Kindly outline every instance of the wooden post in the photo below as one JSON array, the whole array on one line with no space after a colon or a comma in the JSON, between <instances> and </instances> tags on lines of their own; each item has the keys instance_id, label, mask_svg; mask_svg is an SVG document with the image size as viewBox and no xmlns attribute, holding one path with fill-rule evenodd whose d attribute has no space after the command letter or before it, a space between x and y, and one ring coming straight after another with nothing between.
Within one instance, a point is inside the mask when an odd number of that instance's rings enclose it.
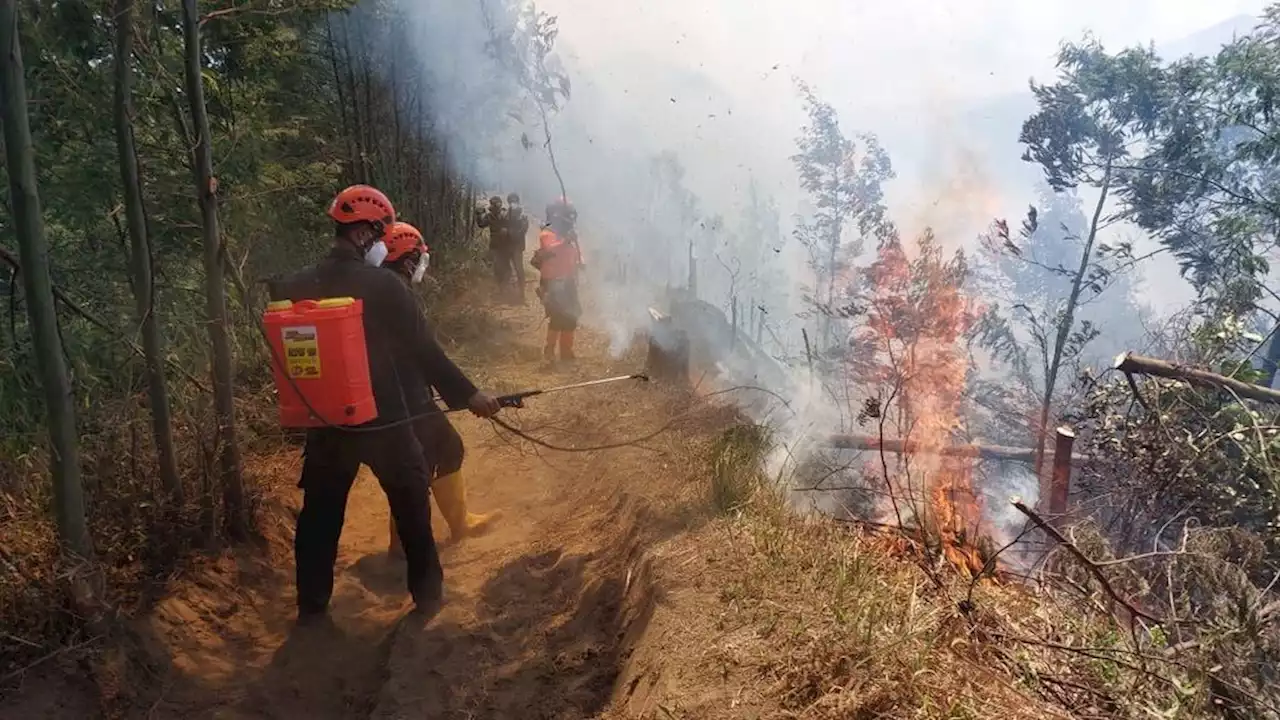
<instances>
[{"instance_id":1,"label":"wooden post","mask_svg":"<svg viewBox=\"0 0 1280 720\"><path fill-rule=\"evenodd\" d=\"M1052 470L1048 507L1051 514L1060 515L1066 513L1067 509L1071 474L1071 459L1075 433L1070 427L1060 426L1056 432L1056 442Z\"/></svg>"}]
</instances>

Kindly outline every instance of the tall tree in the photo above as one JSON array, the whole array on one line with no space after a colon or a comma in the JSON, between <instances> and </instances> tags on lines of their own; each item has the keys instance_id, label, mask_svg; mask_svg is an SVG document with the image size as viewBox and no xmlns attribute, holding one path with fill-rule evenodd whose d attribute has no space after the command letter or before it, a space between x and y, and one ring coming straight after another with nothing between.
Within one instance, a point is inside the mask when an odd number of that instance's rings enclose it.
<instances>
[{"instance_id":1,"label":"tall tree","mask_svg":"<svg viewBox=\"0 0 1280 720\"><path fill-rule=\"evenodd\" d=\"M135 307L143 339L152 425L162 486L174 501L181 502L183 493L177 464L167 386L164 370L164 347L158 323L152 272L152 253L148 231L133 128L132 71L134 36L134 0L115 0L115 124L126 219L130 241L130 261Z\"/></svg>"},{"instance_id":2,"label":"tall tree","mask_svg":"<svg viewBox=\"0 0 1280 720\"><path fill-rule=\"evenodd\" d=\"M200 21L196 0L183 0L182 7L185 65L185 87L192 125L191 165L203 228L206 316L212 349L214 400L225 519L228 532L233 539L244 539L248 533L248 521L235 416L233 376L233 357L229 337L226 296L222 266L224 255L218 217L217 181L213 173L212 140L204 93Z\"/></svg>"},{"instance_id":3,"label":"tall tree","mask_svg":"<svg viewBox=\"0 0 1280 720\"><path fill-rule=\"evenodd\" d=\"M991 435L1011 444L1035 443L1038 436L1027 415L1027 408L1043 409L1059 332L1067 321L1067 307L1080 275L1079 260L1088 236L1089 222L1074 191L1057 193L1047 186L1041 186L1039 208L1032 208L1015 237L1005 221L997 221L992 232L984 236L971 277L971 295L985 298L986 308L975 328L980 345L1004 366L998 378L976 374L970 391L977 404L989 412ZM1073 323L1058 362L1057 377L1069 376L1080 365L1110 359L1144 334L1142 309L1135 302L1132 270L1136 267L1129 242L1098 243L1075 301ZM1063 384L1056 383L1051 405L1066 403Z\"/></svg>"},{"instance_id":4,"label":"tall tree","mask_svg":"<svg viewBox=\"0 0 1280 720\"><path fill-rule=\"evenodd\" d=\"M1144 94L1160 110L1147 134L1146 153L1132 164L1134 177L1122 193L1134 221L1162 241L1178 258L1183 272L1197 290L1206 316L1242 317L1257 308L1262 297L1277 298L1266 282L1280 230L1280 119L1275 111L1280 88L1275 69L1280 65L1280 3L1269 6L1259 27L1252 33L1237 37L1213 57L1187 58L1163 67L1152 57L1140 71L1147 83ZM1132 51L1124 51L1111 62L1117 63Z\"/></svg>"},{"instance_id":5,"label":"tall tree","mask_svg":"<svg viewBox=\"0 0 1280 720\"><path fill-rule=\"evenodd\" d=\"M832 318L838 311L837 287L841 276L848 268L849 260L862 252L862 236L882 236L890 230L883 203L883 183L894 177L889 157L874 135L861 135L856 139L845 137L834 108L822 100L804 83L798 83L809 119L797 141L798 151L791 159L799 171L801 186L811 197L817 209L812 219L797 228L797 237L810 251L811 264L817 278L813 301L821 316L820 333L822 347L827 350L833 345ZM846 231L851 224L862 235L852 244L846 241Z\"/></svg>"},{"instance_id":6,"label":"tall tree","mask_svg":"<svg viewBox=\"0 0 1280 720\"><path fill-rule=\"evenodd\" d=\"M39 374L45 397L48 430L50 437L55 510L60 538L64 550L86 561L93 557L93 548L86 521L74 400L58 324L49 257L39 196L33 144L29 123L24 72L19 36L16 0L0 0L0 117L3 123L11 206L18 241L27 311L32 331Z\"/></svg>"},{"instance_id":7,"label":"tall tree","mask_svg":"<svg viewBox=\"0 0 1280 720\"><path fill-rule=\"evenodd\" d=\"M1057 192L1085 185L1097 192L1084 233L1079 257L1071 272L1071 286L1052 335L1039 416L1036 470L1041 468L1055 390L1076 326L1076 314L1087 286L1094 281L1099 233L1121 218L1104 213L1112 192L1123 184L1127 176L1125 161L1131 157L1131 148L1152 124L1159 107L1147 93L1154 70L1150 50L1133 49L1112 58L1096 43L1091 41L1079 46L1067 45L1059 55L1060 76L1056 84L1031 84L1039 110L1023 124L1020 141L1028 147L1022 159L1040 165L1050 186Z\"/></svg>"}]
</instances>

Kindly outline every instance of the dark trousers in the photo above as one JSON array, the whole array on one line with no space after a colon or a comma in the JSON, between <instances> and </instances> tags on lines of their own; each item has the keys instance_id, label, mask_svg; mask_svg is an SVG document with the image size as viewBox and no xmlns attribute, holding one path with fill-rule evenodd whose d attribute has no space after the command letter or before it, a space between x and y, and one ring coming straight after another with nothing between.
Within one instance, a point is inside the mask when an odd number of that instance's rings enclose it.
<instances>
[{"instance_id":1,"label":"dark trousers","mask_svg":"<svg viewBox=\"0 0 1280 720\"><path fill-rule=\"evenodd\" d=\"M523 248L517 247L495 247L492 252L494 265L494 272L495 280L500 287L504 287L514 280L522 295L525 283L525 269L523 263Z\"/></svg>"},{"instance_id":2,"label":"dark trousers","mask_svg":"<svg viewBox=\"0 0 1280 720\"><path fill-rule=\"evenodd\" d=\"M361 464L369 465L387 496L406 557L409 592L421 607L438 601L443 589L443 572L432 533L428 500L429 470L413 428L408 424L371 432L349 432L328 427L308 431L300 484L304 494L302 510L298 517L295 536L297 600L300 613L322 612L327 608L333 589L335 564L348 496Z\"/></svg>"},{"instance_id":3,"label":"dark trousers","mask_svg":"<svg viewBox=\"0 0 1280 720\"><path fill-rule=\"evenodd\" d=\"M444 411L426 415L414 423L414 430L427 462L430 477L434 478L449 475L457 472L461 469L465 454L465 447L460 435L450 422Z\"/></svg>"},{"instance_id":4,"label":"dark trousers","mask_svg":"<svg viewBox=\"0 0 1280 720\"><path fill-rule=\"evenodd\" d=\"M571 277L540 281L541 295L550 330L561 332L571 332L576 330L582 310L579 298L576 278Z\"/></svg>"}]
</instances>

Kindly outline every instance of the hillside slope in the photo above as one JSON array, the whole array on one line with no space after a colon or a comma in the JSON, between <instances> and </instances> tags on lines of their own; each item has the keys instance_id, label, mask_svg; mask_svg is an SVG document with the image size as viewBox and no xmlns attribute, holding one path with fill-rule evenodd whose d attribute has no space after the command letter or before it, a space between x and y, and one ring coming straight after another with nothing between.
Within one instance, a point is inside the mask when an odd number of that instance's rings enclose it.
<instances>
[{"instance_id":1,"label":"hillside slope","mask_svg":"<svg viewBox=\"0 0 1280 720\"><path fill-rule=\"evenodd\" d=\"M167 596L136 627L145 666L122 674L118 686L98 688L100 702L116 717L160 719L411 718L467 719L874 718L1070 717L1038 705L975 637L972 624L955 609L968 584L896 559L902 548L881 537L792 514L758 469L767 438L730 409L660 385L636 383L538 397L509 419L534 436L562 446L585 446L648 438L607 452L556 452L516 439L466 414L455 417L468 445L467 471L475 510L503 512L490 533L442 548L449 604L426 626L409 617L400 564L386 556L388 511L374 478L361 477L351 496L338 564L331 626L293 627L291 525L298 505L296 448L253 460L251 470L267 491L260 517L266 548L244 548L173 578ZM639 370L641 352L609 360L605 339L586 330L578 368L551 373L540 366L541 316L530 308L486 308L444 328L459 362L492 387L507 391ZM81 718L87 716L81 671L72 664L59 681L34 682L0 710L2 718ZM998 592L1000 608L1022 596L1012 590L979 588L973 600L983 609ZM1033 622L1039 611L1029 604L1016 608Z\"/></svg>"}]
</instances>

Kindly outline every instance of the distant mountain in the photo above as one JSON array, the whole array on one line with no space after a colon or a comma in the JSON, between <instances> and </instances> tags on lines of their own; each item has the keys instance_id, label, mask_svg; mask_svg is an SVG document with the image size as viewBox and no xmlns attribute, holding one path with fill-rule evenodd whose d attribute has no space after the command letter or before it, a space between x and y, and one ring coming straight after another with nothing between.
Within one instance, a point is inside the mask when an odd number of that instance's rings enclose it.
<instances>
[{"instance_id":1,"label":"distant mountain","mask_svg":"<svg viewBox=\"0 0 1280 720\"><path fill-rule=\"evenodd\" d=\"M1223 46L1230 43L1236 37L1250 33L1260 22L1260 18L1242 14L1174 41L1166 43L1158 43L1156 47L1157 53L1166 60L1173 60L1188 56L1203 56L1215 54Z\"/></svg>"}]
</instances>

